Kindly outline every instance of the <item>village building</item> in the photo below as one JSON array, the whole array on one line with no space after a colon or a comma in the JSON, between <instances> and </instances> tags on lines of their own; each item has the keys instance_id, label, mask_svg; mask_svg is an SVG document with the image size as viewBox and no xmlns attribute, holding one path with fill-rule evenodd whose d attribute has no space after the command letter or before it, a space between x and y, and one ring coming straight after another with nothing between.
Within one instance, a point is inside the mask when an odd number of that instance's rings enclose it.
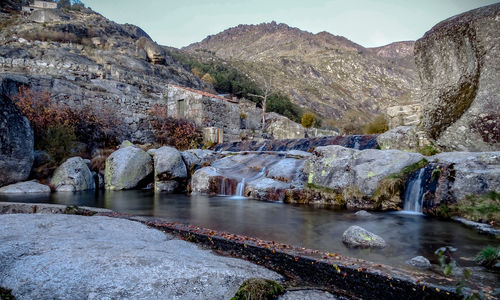
<instances>
[{"instance_id":1,"label":"village building","mask_svg":"<svg viewBox=\"0 0 500 300\"><path fill-rule=\"evenodd\" d=\"M185 87L182 87L171 84L167 86L167 107L168 115L172 117L187 119L193 122L200 127L205 128L204 133L210 136L212 141L218 143L225 142L240 141L244 135L260 136L262 132L262 109L256 107L255 103L244 99L229 98L229 96L217 95Z\"/></svg>"},{"instance_id":2,"label":"village building","mask_svg":"<svg viewBox=\"0 0 500 300\"><path fill-rule=\"evenodd\" d=\"M26 13L30 13L36 10L43 9L57 9L57 4L56 2L42 1L35 0L33 4L29 6L24 6L22 7L22 11Z\"/></svg>"}]
</instances>

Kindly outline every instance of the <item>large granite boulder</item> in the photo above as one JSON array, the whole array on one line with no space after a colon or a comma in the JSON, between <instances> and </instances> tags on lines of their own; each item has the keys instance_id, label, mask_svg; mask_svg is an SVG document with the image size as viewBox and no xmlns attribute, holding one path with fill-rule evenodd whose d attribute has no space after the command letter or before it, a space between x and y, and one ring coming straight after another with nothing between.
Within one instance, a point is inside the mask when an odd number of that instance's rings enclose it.
<instances>
[{"instance_id":1,"label":"large granite boulder","mask_svg":"<svg viewBox=\"0 0 500 300\"><path fill-rule=\"evenodd\" d=\"M65 191L74 191L95 190L95 184L94 177L87 164L87 162L80 157L74 157L67 160L61 165L56 169L50 181L51 185L55 187L56 191L60 192Z\"/></svg>"},{"instance_id":2,"label":"large granite boulder","mask_svg":"<svg viewBox=\"0 0 500 300\"><path fill-rule=\"evenodd\" d=\"M433 156L429 159L437 163L441 166L441 175L436 192L436 198L434 203L429 203L428 206L436 206L442 201L450 202L452 203L464 198L467 195L480 195L492 191L500 192L500 151L495 152L451 152L441 153Z\"/></svg>"},{"instance_id":3,"label":"large granite boulder","mask_svg":"<svg viewBox=\"0 0 500 300\"><path fill-rule=\"evenodd\" d=\"M385 151L371 149L365 150L357 150L334 145L330 146L317 147L314 152L314 155L308 158L304 167L304 171L308 176L308 183L315 186L325 187L334 190L341 191L350 188L358 189L364 196L371 197L376 190L381 180L394 173L398 173L404 168L420 161L424 157L420 154L416 153L412 153L396 150L383 150Z\"/></svg>"},{"instance_id":4,"label":"large granite boulder","mask_svg":"<svg viewBox=\"0 0 500 300\"><path fill-rule=\"evenodd\" d=\"M16 93L19 85L18 81L14 78L6 77L0 78L0 186L2 186L21 181L26 180L30 173L33 164L34 156L34 136L28 120L19 111L8 97Z\"/></svg>"},{"instance_id":5,"label":"large granite boulder","mask_svg":"<svg viewBox=\"0 0 500 300\"><path fill-rule=\"evenodd\" d=\"M386 243L384 239L379 236L368 231L361 227L355 225L349 227L343 234L342 241L347 247L352 248L382 248L386 247Z\"/></svg>"},{"instance_id":6,"label":"large granite boulder","mask_svg":"<svg viewBox=\"0 0 500 300\"><path fill-rule=\"evenodd\" d=\"M381 134L377 137L377 141L381 149L385 150L388 149L394 149L414 152L418 150L419 146L419 138L417 128L414 126L401 126L391 129L386 132Z\"/></svg>"},{"instance_id":7,"label":"large granite boulder","mask_svg":"<svg viewBox=\"0 0 500 300\"><path fill-rule=\"evenodd\" d=\"M154 172L155 190L158 191L174 192L179 186L179 181L185 180L187 177L187 170L181 154L178 150L172 147L165 146L148 152L153 155L154 165Z\"/></svg>"},{"instance_id":8,"label":"large granite boulder","mask_svg":"<svg viewBox=\"0 0 500 300\"><path fill-rule=\"evenodd\" d=\"M50 187L39 183L35 181L29 181L25 182L21 182L13 184L0 188L0 194L21 194L42 193L50 193L51 191Z\"/></svg>"},{"instance_id":9,"label":"large granite boulder","mask_svg":"<svg viewBox=\"0 0 500 300\"><path fill-rule=\"evenodd\" d=\"M423 117L421 126L437 145L449 151L492 151L500 149L500 72L498 68L500 64L500 8L500 3L473 10L448 19L436 25L415 43L415 60L422 83L423 99Z\"/></svg>"},{"instance_id":10,"label":"large granite boulder","mask_svg":"<svg viewBox=\"0 0 500 300\"><path fill-rule=\"evenodd\" d=\"M62 12L61 10L55 9L37 9L30 14L29 19L34 22L40 23L57 22L70 19L70 17Z\"/></svg>"},{"instance_id":11,"label":"large granite boulder","mask_svg":"<svg viewBox=\"0 0 500 300\"><path fill-rule=\"evenodd\" d=\"M295 122L285 117L275 113L268 113L265 117L265 127L264 132L272 135L274 139L293 139L304 138L306 133L306 129L302 125Z\"/></svg>"},{"instance_id":12,"label":"large granite boulder","mask_svg":"<svg viewBox=\"0 0 500 300\"><path fill-rule=\"evenodd\" d=\"M247 261L218 255L209 250L203 249L194 244L181 240L140 223L129 220L99 216L88 217L75 215L27 214L8 214L0 216L2 227L0 231L0 287L11 290L15 299L230 299L245 280L252 278L266 278L278 281L282 279L280 275L261 266L253 264Z\"/></svg>"},{"instance_id":13,"label":"large granite boulder","mask_svg":"<svg viewBox=\"0 0 500 300\"><path fill-rule=\"evenodd\" d=\"M133 146L127 146L129 147L122 148L114 152L106 159L105 174L105 188L109 190L116 190L131 189L137 186L140 182L148 177L153 171L153 161L150 155L141 149Z\"/></svg>"},{"instance_id":14,"label":"large granite boulder","mask_svg":"<svg viewBox=\"0 0 500 300\"><path fill-rule=\"evenodd\" d=\"M165 56L164 52L161 47L150 39L150 38L142 36L137 40L136 45L138 51L142 50L146 53L148 60L155 64L162 64L165 60Z\"/></svg>"}]
</instances>

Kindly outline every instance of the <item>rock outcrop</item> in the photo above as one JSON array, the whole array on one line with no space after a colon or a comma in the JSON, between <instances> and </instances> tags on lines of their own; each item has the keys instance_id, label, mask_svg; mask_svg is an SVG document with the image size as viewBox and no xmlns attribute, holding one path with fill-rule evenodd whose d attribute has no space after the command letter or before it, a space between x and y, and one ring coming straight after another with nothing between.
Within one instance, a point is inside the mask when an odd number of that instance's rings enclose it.
<instances>
[{"instance_id":1,"label":"rock outcrop","mask_svg":"<svg viewBox=\"0 0 500 300\"><path fill-rule=\"evenodd\" d=\"M21 194L42 193L50 193L51 191L50 187L39 183L35 181L29 181L25 182L21 182L13 184L0 188L0 194Z\"/></svg>"},{"instance_id":2,"label":"rock outcrop","mask_svg":"<svg viewBox=\"0 0 500 300\"><path fill-rule=\"evenodd\" d=\"M165 146L158 149L147 151L153 155L154 165L154 187L155 191L173 192L179 187L179 183L186 180L188 173L184 162L180 152L174 148Z\"/></svg>"},{"instance_id":3,"label":"rock outcrop","mask_svg":"<svg viewBox=\"0 0 500 300\"><path fill-rule=\"evenodd\" d=\"M420 154L416 153L412 153L396 150L387 150L383 151L370 149L362 151L338 146L326 146L322 147L317 147L313 155L305 163L304 171L308 177L308 184L316 186L325 187L334 191L343 192L344 196L348 198L352 197L357 198L371 199L379 184L383 179L392 174L400 172L403 168L419 162L424 157ZM347 189L351 195L346 195Z\"/></svg>"},{"instance_id":4,"label":"rock outcrop","mask_svg":"<svg viewBox=\"0 0 500 300\"><path fill-rule=\"evenodd\" d=\"M420 141L419 134L415 126L399 126L381 134L377 138L377 142L381 149L385 150L388 149L395 149L399 150L416 152L420 145Z\"/></svg>"},{"instance_id":5,"label":"rock outcrop","mask_svg":"<svg viewBox=\"0 0 500 300\"><path fill-rule=\"evenodd\" d=\"M2 76L0 79L0 186L2 186L21 181L26 180L30 173L34 159L34 136L28 120L22 115L9 98L16 92L19 85L20 84L16 77Z\"/></svg>"},{"instance_id":6,"label":"rock outcrop","mask_svg":"<svg viewBox=\"0 0 500 300\"><path fill-rule=\"evenodd\" d=\"M280 275L263 267L243 260L216 255L211 251L202 249L195 244L177 239L158 230L149 228L140 223L122 219L98 216L88 217L74 215L26 214L1 215L0 246L0 286L9 289L17 299L65 299L69 296L73 299L230 299L245 280L255 277L282 280Z\"/></svg>"},{"instance_id":7,"label":"rock outcrop","mask_svg":"<svg viewBox=\"0 0 500 300\"><path fill-rule=\"evenodd\" d=\"M55 170L50 182L52 186L54 186L57 192L67 192L91 190L95 190L95 184L94 177L87 164L87 162L80 157L74 157L67 160L60 166Z\"/></svg>"},{"instance_id":8,"label":"rock outcrop","mask_svg":"<svg viewBox=\"0 0 500 300\"><path fill-rule=\"evenodd\" d=\"M379 236L368 231L361 227L355 225L349 227L343 234L342 241L347 247L352 248L383 248L387 245L384 239Z\"/></svg>"},{"instance_id":9,"label":"rock outcrop","mask_svg":"<svg viewBox=\"0 0 500 300\"><path fill-rule=\"evenodd\" d=\"M153 173L153 161L150 155L141 149L134 146L127 146L129 147L122 148L114 152L106 159L105 174L105 188L109 190L116 190L131 189L137 186L150 175Z\"/></svg>"},{"instance_id":10,"label":"rock outcrop","mask_svg":"<svg viewBox=\"0 0 500 300\"><path fill-rule=\"evenodd\" d=\"M422 127L426 132L438 145L449 151L494 151L500 148L500 74L498 67L500 63L500 3L476 9L445 20L436 25L415 43L415 59L421 80L423 95L423 114Z\"/></svg>"},{"instance_id":11,"label":"rock outcrop","mask_svg":"<svg viewBox=\"0 0 500 300\"><path fill-rule=\"evenodd\" d=\"M159 45L154 42L148 37L143 36L138 39L136 43L137 49L137 51L144 51L147 56L148 59L154 64L162 64L165 60L165 56L164 51Z\"/></svg>"}]
</instances>

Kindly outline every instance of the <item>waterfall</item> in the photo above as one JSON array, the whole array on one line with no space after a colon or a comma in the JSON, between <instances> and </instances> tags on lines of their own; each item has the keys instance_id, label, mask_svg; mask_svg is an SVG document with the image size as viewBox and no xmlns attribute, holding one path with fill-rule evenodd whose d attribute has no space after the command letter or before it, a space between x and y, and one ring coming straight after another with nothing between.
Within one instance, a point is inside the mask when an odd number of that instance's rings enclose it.
<instances>
[{"instance_id":1,"label":"waterfall","mask_svg":"<svg viewBox=\"0 0 500 300\"><path fill-rule=\"evenodd\" d=\"M235 196L242 197L243 197L244 190L245 186L245 182L246 180L244 177L238 184L236 189L236 193Z\"/></svg>"},{"instance_id":2,"label":"waterfall","mask_svg":"<svg viewBox=\"0 0 500 300\"><path fill-rule=\"evenodd\" d=\"M425 172L425 168L421 168L417 176L410 181L407 186L404 197L404 211L406 211L422 213L422 200L424 189L422 182L424 178Z\"/></svg>"},{"instance_id":3,"label":"waterfall","mask_svg":"<svg viewBox=\"0 0 500 300\"><path fill-rule=\"evenodd\" d=\"M354 144L353 148L359 150L360 150L360 142L359 142L361 137L357 135L355 135L353 139L354 140Z\"/></svg>"},{"instance_id":4,"label":"waterfall","mask_svg":"<svg viewBox=\"0 0 500 300\"><path fill-rule=\"evenodd\" d=\"M264 175L266 171L266 167L263 167L256 175L248 178L242 178L242 179L237 185L236 192L234 196L239 197L243 197L243 196L245 189L245 185L246 181L252 181L264 176Z\"/></svg>"}]
</instances>

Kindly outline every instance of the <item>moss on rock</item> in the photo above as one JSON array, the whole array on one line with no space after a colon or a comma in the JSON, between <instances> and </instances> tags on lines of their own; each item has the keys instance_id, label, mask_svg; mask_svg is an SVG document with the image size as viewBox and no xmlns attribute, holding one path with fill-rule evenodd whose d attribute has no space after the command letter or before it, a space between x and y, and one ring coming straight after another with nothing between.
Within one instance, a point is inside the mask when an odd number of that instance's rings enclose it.
<instances>
[{"instance_id":1,"label":"moss on rock","mask_svg":"<svg viewBox=\"0 0 500 300\"><path fill-rule=\"evenodd\" d=\"M239 289L231 300L269 300L274 299L285 291L283 287L278 283L272 280L265 279L259 278L252 278L247 280L241 285Z\"/></svg>"}]
</instances>

